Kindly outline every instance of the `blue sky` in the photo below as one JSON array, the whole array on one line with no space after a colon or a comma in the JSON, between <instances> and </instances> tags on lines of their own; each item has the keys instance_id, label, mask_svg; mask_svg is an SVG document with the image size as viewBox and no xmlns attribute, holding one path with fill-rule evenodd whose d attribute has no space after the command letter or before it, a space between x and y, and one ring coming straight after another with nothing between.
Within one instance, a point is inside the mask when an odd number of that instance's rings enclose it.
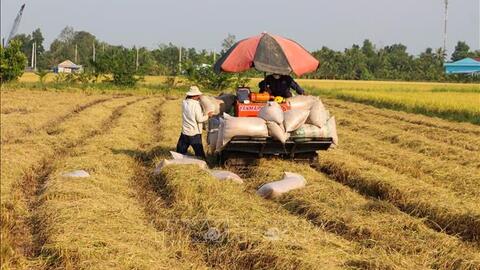
<instances>
[{"instance_id":1,"label":"blue sky","mask_svg":"<svg viewBox=\"0 0 480 270\"><path fill-rule=\"evenodd\" d=\"M440 48L443 43L443 0L339 0L333 1L315 0L245 0L241 1L217 0L183 0L169 1L139 0L135 1L117 0L86 0L78 1L40 0L33 1L1 0L1 35L6 37L21 3L26 3L26 9L18 32L30 32L39 26L44 34L47 46L67 24L77 30L86 30L96 35L98 39L114 44L129 46L138 45L153 48L159 44L171 42L183 46L219 50L223 39L230 33L236 35L238 39L266 31L288 37L296 40L311 50L327 46L334 49L341 50L355 43L360 44L366 37L380 46L400 42L408 46L410 52L417 54L429 47ZM450 54L457 40L465 40L473 49L480 49L480 0L450 0L448 49Z\"/></svg>"}]
</instances>

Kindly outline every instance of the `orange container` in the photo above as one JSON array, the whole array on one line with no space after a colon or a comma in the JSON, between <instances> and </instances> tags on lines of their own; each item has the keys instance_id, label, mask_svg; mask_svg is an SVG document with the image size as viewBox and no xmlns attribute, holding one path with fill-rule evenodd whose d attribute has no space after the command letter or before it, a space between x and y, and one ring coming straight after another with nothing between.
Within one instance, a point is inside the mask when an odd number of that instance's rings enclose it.
<instances>
[{"instance_id":1,"label":"orange container","mask_svg":"<svg viewBox=\"0 0 480 270\"><path fill-rule=\"evenodd\" d=\"M271 97L269 93L250 93L250 101L253 102L265 102L270 101Z\"/></svg>"}]
</instances>

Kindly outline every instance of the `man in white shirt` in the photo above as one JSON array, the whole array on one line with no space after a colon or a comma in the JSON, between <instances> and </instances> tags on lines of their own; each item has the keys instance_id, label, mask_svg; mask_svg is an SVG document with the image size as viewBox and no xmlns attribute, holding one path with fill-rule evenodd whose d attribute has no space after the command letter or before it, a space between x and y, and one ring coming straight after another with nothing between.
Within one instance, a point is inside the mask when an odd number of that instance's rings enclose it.
<instances>
[{"instance_id":1,"label":"man in white shirt","mask_svg":"<svg viewBox=\"0 0 480 270\"><path fill-rule=\"evenodd\" d=\"M197 86L191 86L189 91L186 93L186 97L182 104L182 131L178 141L176 151L182 154L186 154L190 145L192 146L197 157L205 158L205 154L202 143L202 124L207 121L210 116L212 116L213 112L204 113L199 101L202 94Z\"/></svg>"}]
</instances>

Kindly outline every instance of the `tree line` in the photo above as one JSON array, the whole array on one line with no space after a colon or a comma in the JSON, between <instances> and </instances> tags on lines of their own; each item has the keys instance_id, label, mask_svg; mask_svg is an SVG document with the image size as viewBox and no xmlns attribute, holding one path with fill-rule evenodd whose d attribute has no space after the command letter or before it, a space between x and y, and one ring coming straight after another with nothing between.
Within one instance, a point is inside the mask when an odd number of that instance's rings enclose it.
<instances>
[{"instance_id":1,"label":"tree line","mask_svg":"<svg viewBox=\"0 0 480 270\"><path fill-rule=\"evenodd\" d=\"M200 67L209 67L236 41L235 36L229 35L222 43L223 50L219 53L191 48L182 48L171 43L159 45L155 50L144 47L128 48L109 44L98 40L94 35L86 31L77 31L70 27L65 27L58 36L51 44L48 50L43 47L44 38L41 30L37 29L30 34L18 34L13 41L18 43L30 66L31 65L32 45L36 43L37 63L37 69L50 69L67 59L83 66L86 71L96 76L105 73L114 73L114 69L130 78L136 75L161 75L172 76L188 74L194 72ZM325 47L311 53L322 63L316 72L306 75L307 78L324 79L371 80L441 81L480 81L479 76L445 75L443 65L445 53L442 49L436 49L428 48L418 56L409 53L406 46L402 44L395 44L378 48L370 40L365 40L362 45L355 45L342 51L338 51ZM458 41L450 60L454 61L467 57L480 57L480 51L471 51L466 42ZM252 71L244 75L251 76L262 76L262 73Z\"/></svg>"}]
</instances>

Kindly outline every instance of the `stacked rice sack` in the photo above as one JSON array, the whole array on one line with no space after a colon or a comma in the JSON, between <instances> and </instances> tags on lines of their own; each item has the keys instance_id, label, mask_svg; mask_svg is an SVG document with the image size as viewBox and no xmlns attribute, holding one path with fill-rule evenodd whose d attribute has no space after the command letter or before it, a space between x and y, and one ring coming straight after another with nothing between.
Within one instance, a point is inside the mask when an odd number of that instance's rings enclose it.
<instances>
[{"instance_id":1,"label":"stacked rice sack","mask_svg":"<svg viewBox=\"0 0 480 270\"><path fill-rule=\"evenodd\" d=\"M338 145L338 137L336 131L335 117L331 117L321 101L318 97L310 96L296 96L286 100L290 103L291 110L284 112L279 104L275 102L268 102L259 112L258 117L233 117L227 114L219 115L209 120L207 142L211 152L220 151L234 136L245 137L269 137L284 143L290 138L297 141L307 140L308 138L329 137L333 138L333 143Z\"/></svg>"},{"instance_id":2,"label":"stacked rice sack","mask_svg":"<svg viewBox=\"0 0 480 270\"><path fill-rule=\"evenodd\" d=\"M227 113L231 111L235 102L236 98L236 96L232 94L222 94L217 97L208 96L203 94L200 98L200 103L204 112L212 112L216 116L220 115L226 112Z\"/></svg>"},{"instance_id":3,"label":"stacked rice sack","mask_svg":"<svg viewBox=\"0 0 480 270\"><path fill-rule=\"evenodd\" d=\"M338 145L338 136L337 134L335 117L330 115L329 111L325 109L325 107L322 102L318 97L310 96L296 96L286 100L290 102L291 110L284 113L294 115L291 117L299 117L299 115L306 115L305 111L309 113L305 121L299 126L292 127L292 129L287 129L288 132L291 132L291 137L297 139L307 138L328 137L333 139L334 145ZM299 113L303 110L303 114Z\"/></svg>"}]
</instances>

